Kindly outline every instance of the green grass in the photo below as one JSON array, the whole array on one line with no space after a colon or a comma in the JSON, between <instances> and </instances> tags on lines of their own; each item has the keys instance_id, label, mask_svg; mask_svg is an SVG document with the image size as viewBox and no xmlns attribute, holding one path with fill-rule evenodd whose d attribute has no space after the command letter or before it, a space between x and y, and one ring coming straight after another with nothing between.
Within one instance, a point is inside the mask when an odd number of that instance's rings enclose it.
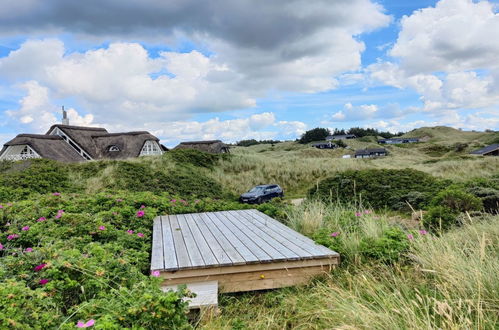
<instances>
[{"instance_id":1,"label":"green grass","mask_svg":"<svg viewBox=\"0 0 499 330\"><path fill-rule=\"evenodd\" d=\"M358 262L354 256L358 254L357 243L362 237L379 235L389 223L389 218L376 219L371 216L364 218L361 228L351 233L353 237L348 237L351 259L324 279L306 286L263 292L227 295L222 296L220 305L221 313L219 317L209 319L199 326L204 329L295 329L319 329L330 328L353 329L427 329L431 328L454 329L468 328L479 329L496 329L499 319L498 289L499 291L499 216L490 216L482 222L469 224L439 236L413 234L416 238L410 241L409 249L405 254L406 260L390 265L377 262ZM303 214L322 217L320 226L331 226L345 230L341 222L345 217L345 212L353 212L347 208L311 204L298 207L303 209L294 211L298 218L307 219Z\"/></svg>"}]
</instances>

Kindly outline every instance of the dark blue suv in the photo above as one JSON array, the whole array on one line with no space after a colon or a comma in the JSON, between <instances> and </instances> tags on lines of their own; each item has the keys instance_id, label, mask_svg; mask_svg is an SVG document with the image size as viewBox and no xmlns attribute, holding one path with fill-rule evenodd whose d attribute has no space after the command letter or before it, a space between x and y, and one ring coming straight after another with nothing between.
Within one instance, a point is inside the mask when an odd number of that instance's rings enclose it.
<instances>
[{"instance_id":1,"label":"dark blue suv","mask_svg":"<svg viewBox=\"0 0 499 330\"><path fill-rule=\"evenodd\" d=\"M260 204L264 202L268 201L276 197L283 197L284 193L282 189L279 185L272 184L270 185L260 185L256 186L249 191L241 195L239 200L243 203L251 203Z\"/></svg>"}]
</instances>

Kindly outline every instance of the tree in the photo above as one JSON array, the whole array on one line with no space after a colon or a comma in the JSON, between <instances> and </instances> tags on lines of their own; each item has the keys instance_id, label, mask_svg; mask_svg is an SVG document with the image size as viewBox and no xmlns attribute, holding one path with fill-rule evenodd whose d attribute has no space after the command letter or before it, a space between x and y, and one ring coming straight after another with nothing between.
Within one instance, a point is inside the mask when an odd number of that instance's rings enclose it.
<instances>
[{"instance_id":1,"label":"tree","mask_svg":"<svg viewBox=\"0 0 499 330\"><path fill-rule=\"evenodd\" d=\"M307 131L304 133L298 141L299 143L304 144L315 141L320 141L324 140L327 136L331 135L331 132L326 128L319 128L319 127Z\"/></svg>"}]
</instances>

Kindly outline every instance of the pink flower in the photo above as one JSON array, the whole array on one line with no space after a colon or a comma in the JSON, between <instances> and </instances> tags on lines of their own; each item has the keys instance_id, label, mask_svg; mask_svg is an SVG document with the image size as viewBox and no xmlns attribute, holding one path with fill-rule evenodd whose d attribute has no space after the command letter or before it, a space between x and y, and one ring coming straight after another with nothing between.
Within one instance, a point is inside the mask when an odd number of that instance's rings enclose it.
<instances>
[{"instance_id":1,"label":"pink flower","mask_svg":"<svg viewBox=\"0 0 499 330\"><path fill-rule=\"evenodd\" d=\"M407 237L409 240L413 240L414 238L415 237L411 234L408 234Z\"/></svg>"},{"instance_id":2,"label":"pink flower","mask_svg":"<svg viewBox=\"0 0 499 330\"><path fill-rule=\"evenodd\" d=\"M28 253L33 251L33 249L31 248L26 248L25 251L26 252Z\"/></svg>"},{"instance_id":3,"label":"pink flower","mask_svg":"<svg viewBox=\"0 0 499 330\"><path fill-rule=\"evenodd\" d=\"M3 250L4 248L4 247L0 242L0 250Z\"/></svg>"},{"instance_id":4,"label":"pink flower","mask_svg":"<svg viewBox=\"0 0 499 330\"><path fill-rule=\"evenodd\" d=\"M46 220L46 218L44 217L39 217L41 218L37 219L37 222L42 222Z\"/></svg>"},{"instance_id":5,"label":"pink flower","mask_svg":"<svg viewBox=\"0 0 499 330\"><path fill-rule=\"evenodd\" d=\"M55 192L51 194L54 196L59 196L62 194L58 192Z\"/></svg>"},{"instance_id":6,"label":"pink flower","mask_svg":"<svg viewBox=\"0 0 499 330\"><path fill-rule=\"evenodd\" d=\"M138 211L136 214L137 217L143 217L145 213L144 211Z\"/></svg>"},{"instance_id":7,"label":"pink flower","mask_svg":"<svg viewBox=\"0 0 499 330\"><path fill-rule=\"evenodd\" d=\"M362 214L361 212L357 212L356 211L355 216L359 217L363 215Z\"/></svg>"},{"instance_id":8,"label":"pink flower","mask_svg":"<svg viewBox=\"0 0 499 330\"><path fill-rule=\"evenodd\" d=\"M131 235L134 233L133 230L127 230L127 232L130 236Z\"/></svg>"},{"instance_id":9,"label":"pink flower","mask_svg":"<svg viewBox=\"0 0 499 330\"><path fill-rule=\"evenodd\" d=\"M425 230L419 230L420 235L425 235L429 233Z\"/></svg>"},{"instance_id":10,"label":"pink flower","mask_svg":"<svg viewBox=\"0 0 499 330\"><path fill-rule=\"evenodd\" d=\"M142 238L143 236L144 238L144 234L142 233L137 233L137 236Z\"/></svg>"},{"instance_id":11,"label":"pink flower","mask_svg":"<svg viewBox=\"0 0 499 330\"><path fill-rule=\"evenodd\" d=\"M47 266L45 265L47 264L43 263L39 265L34 268L34 271L38 272L39 271L40 271Z\"/></svg>"},{"instance_id":12,"label":"pink flower","mask_svg":"<svg viewBox=\"0 0 499 330\"><path fill-rule=\"evenodd\" d=\"M0 209L3 209L3 205L0 204Z\"/></svg>"},{"instance_id":13,"label":"pink flower","mask_svg":"<svg viewBox=\"0 0 499 330\"><path fill-rule=\"evenodd\" d=\"M105 226L101 226L100 225L99 230L104 231L106 229Z\"/></svg>"},{"instance_id":14,"label":"pink flower","mask_svg":"<svg viewBox=\"0 0 499 330\"><path fill-rule=\"evenodd\" d=\"M61 218L64 213L64 210L58 210L57 215L54 217L57 219Z\"/></svg>"},{"instance_id":15,"label":"pink flower","mask_svg":"<svg viewBox=\"0 0 499 330\"><path fill-rule=\"evenodd\" d=\"M24 226L23 228L22 226L22 231L27 231L31 228L28 226Z\"/></svg>"},{"instance_id":16,"label":"pink flower","mask_svg":"<svg viewBox=\"0 0 499 330\"><path fill-rule=\"evenodd\" d=\"M172 203L176 203L177 200L176 199L172 199L171 201Z\"/></svg>"},{"instance_id":17,"label":"pink flower","mask_svg":"<svg viewBox=\"0 0 499 330\"><path fill-rule=\"evenodd\" d=\"M369 214L373 212L370 210L366 210L365 209L364 214Z\"/></svg>"},{"instance_id":18,"label":"pink flower","mask_svg":"<svg viewBox=\"0 0 499 330\"><path fill-rule=\"evenodd\" d=\"M145 207L145 205L141 205L140 208L140 209L144 209Z\"/></svg>"},{"instance_id":19,"label":"pink flower","mask_svg":"<svg viewBox=\"0 0 499 330\"><path fill-rule=\"evenodd\" d=\"M19 235L17 234L12 234L7 236L7 240L13 240L19 237Z\"/></svg>"},{"instance_id":20,"label":"pink flower","mask_svg":"<svg viewBox=\"0 0 499 330\"><path fill-rule=\"evenodd\" d=\"M47 279L40 279L39 283L40 285L44 285L48 283L50 281Z\"/></svg>"},{"instance_id":21,"label":"pink flower","mask_svg":"<svg viewBox=\"0 0 499 330\"><path fill-rule=\"evenodd\" d=\"M81 328L85 328L93 326L95 324L95 320L93 319L91 319L85 323L82 321L78 321L76 327Z\"/></svg>"},{"instance_id":22,"label":"pink flower","mask_svg":"<svg viewBox=\"0 0 499 330\"><path fill-rule=\"evenodd\" d=\"M158 270L154 270L156 271L151 271L151 275L155 277L159 277L160 275L160 271Z\"/></svg>"},{"instance_id":23,"label":"pink flower","mask_svg":"<svg viewBox=\"0 0 499 330\"><path fill-rule=\"evenodd\" d=\"M341 233L338 232L334 232L329 235L332 237L336 237Z\"/></svg>"}]
</instances>

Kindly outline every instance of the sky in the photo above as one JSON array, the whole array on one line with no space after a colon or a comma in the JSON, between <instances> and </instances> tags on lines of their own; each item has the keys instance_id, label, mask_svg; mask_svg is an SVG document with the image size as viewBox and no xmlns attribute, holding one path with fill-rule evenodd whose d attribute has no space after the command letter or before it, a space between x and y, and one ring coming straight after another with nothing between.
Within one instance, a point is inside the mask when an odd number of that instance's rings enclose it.
<instances>
[{"instance_id":1,"label":"sky","mask_svg":"<svg viewBox=\"0 0 499 330\"><path fill-rule=\"evenodd\" d=\"M61 105L66 107L71 125L102 126L113 132L147 130L159 137L166 146L175 146L179 141L215 139L231 142L247 139L295 139L308 129L319 127L337 128L370 127L392 132L407 131L418 127L444 125L467 130L499 130L499 1L445 0L378 0L203 0L2 0L0 7L0 144L20 133L45 133L52 124L61 122Z\"/></svg>"}]
</instances>

